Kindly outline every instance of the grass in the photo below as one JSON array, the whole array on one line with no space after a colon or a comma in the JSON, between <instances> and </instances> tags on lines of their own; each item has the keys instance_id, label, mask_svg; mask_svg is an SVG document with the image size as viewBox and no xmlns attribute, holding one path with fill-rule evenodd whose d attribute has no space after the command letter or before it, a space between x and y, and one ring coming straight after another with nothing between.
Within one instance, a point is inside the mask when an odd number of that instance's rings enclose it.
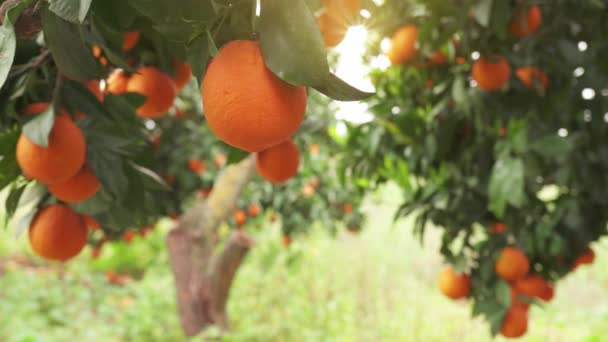
<instances>
[{"instance_id":1,"label":"grass","mask_svg":"<svg viewBox=\"0 0 608 342\"><path fill-rule=\"evenodd\" d=\"M367 228L360 235L342 234L334 239L317 226L308 237L296 239L288 250L280 245L278 227L270 226L257 236L257 244L238 274L229 305L233 332L219 340L227 341L491 341L486 322L471 319L469 303L449 301L436 291L435 278L442 261L436 251L438 243L437 232L431 229L423 247L411 236L411 222L407 220L392 224L391 219L395 204L388 200L399 196L395 188L387 188L380 195L370 198L366 206L370 216ZM105 252L102 260L92 262L86 252L59 272L57 267L24 267L10 262L0 281L0 341L12 342L85 340L92 341L185 341L177 320L172 279L163 245L163 231L157 232L128 246L120 244ZM596 246L598 258L593 266L582 269L558 284L555 301L544 308L532 308L529 334L521 341L591 342L608 341L608 274L604 271L608 265L608 244L604 242ZM148 267L143 278L121 287L107 284L102 269L120 266L122 261ZM27 250L23 237L17 244L9 233L0 233L0 256ZM210 330L205 337L196 337L192 341L218 340Z\"/></svg>"}]
</instances>

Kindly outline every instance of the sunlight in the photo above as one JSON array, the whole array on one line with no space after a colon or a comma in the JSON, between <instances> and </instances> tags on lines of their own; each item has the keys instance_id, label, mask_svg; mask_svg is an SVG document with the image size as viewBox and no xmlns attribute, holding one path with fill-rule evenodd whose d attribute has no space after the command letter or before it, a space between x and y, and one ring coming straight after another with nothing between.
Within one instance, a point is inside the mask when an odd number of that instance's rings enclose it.
<instances>
[{"instance_id":1,"label":"sunlight","mask_svg":"<svg viewBox=\"0 0 608 342\"><path fill-rule=\"evenodd\" d=\"M367 76L371 68L363 64L362 57L366 50L365 44L368 36L368 31L363 25L357 25L349 28L344 39L336 48L336 50L340 56L335 70L336 75L351 85L361 90L370 92L374 91L374 87ZM373 116L368 113L368 104L356 101L354 102L339 102L336 114L336 118L354 123L365 123L373 120Z\"/></svg>"}]
</instances>

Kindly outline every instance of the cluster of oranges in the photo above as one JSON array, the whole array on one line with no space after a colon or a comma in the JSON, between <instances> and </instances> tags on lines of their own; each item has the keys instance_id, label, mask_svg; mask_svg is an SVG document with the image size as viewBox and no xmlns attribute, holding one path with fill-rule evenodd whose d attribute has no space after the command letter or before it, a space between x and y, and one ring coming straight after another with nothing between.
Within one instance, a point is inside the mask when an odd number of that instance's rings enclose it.
<instances>
[{"instance_id":1,"label":"cluster of oranges","mask_svg":"<svg viewBox=\"0 0 608 342\"><path fill-rule=\"evenodd\" d=\"M327 47L334 47L340 43L344 38L349 27L356 19L359 13L361 6L360 0L323 0L323 8L317 18L317 22L325 45Z\"/></svg>"},{"instance_id":2,"label":"cluster of oranges","mask_svg":"<svg viewBox=\"0 0 608 342\"><path fill-rule=\"evenodd\" d=\"M503 336L511 338L521 337L526 333L528 326L528 320L529 300L536 299L550 302L554 296L554 286L539 274L531 273L531 267L529 259L525 253L515 246L509 246L502 249L498 254L495 261L494 269L497 276L509 283L511 290L511 305L504 316L500 332ZM465 273L457 273L452 267L448 267L439 274L438 281L438 287L445 296L455 300L468 297L471 289L471 280L469 275ZM572 270L584 264L591 264L594 259L594 252L590 247L576 259L572 265ZM505 231L505 227L503 223L490 226L491 233L501 233Z\"/></svg>"},{"instance_id":3,"label":"cluster of oranges","mask_svg":"<svg viewBox=\"0 0 608 342\"><path fill-rule=\"evenodd\" d=\"M250 204L247 208L247 210L242 209L238 209L233 212L233 218L235 223L239 229L245 224L247 220L249 214L249 217L253 218L257 217L260 213L261 212L261 208L256 204Z\"/></svg>"},{"instance_id":4,"label":"cluster of oranges","mask_svg":"<svg viewBox=\"0 0 608 342\"><path fill-rule=\"evenodd\" d=\"M503 56L496 54L494 55L482 56L472 65L471 75L479 88L485 91L496 91L502 89L508 82L511 76L511 67L508 62ZM387 52L387 56L393 65L403 65L412 62L418 54L418 27L414 25L407 25L398 29L391 38L391 48ZM540 8L535 5L530 7L524 16L523 9L517 9L509 25L509 32L516 37L524 37L532 34L540 28L542 21L542 14ZM537 83L544 92L548 85L548 76L535 66L523 66L514 71L517 77L526 88L533 89ZM428 58L428 65L436 65L443 64L448 62L447 56L438 50ZM458 56L456 62L460 64L464 63L464 59Z\"/></svg>"},{"instance_id":5,"label":"cluster of oranges","mask_svg":"<svg viewBox=\"0 0 608 342\"><path fill-rule=\"evenodd\" d=\"M230 145L243 150L256 153L256 168L260 176L271 183L280 184L297 174L300 158L299 152L291 137L299 128L303 120L306 109L307 95L306 88L292 85L282 80L270 71L265 64L258 42L245 40L234 40L222 46L217 57L213 58L209 65L202 84L202 96L204 111L208 126L221 140Z\"/></svg>"}]
</instances>

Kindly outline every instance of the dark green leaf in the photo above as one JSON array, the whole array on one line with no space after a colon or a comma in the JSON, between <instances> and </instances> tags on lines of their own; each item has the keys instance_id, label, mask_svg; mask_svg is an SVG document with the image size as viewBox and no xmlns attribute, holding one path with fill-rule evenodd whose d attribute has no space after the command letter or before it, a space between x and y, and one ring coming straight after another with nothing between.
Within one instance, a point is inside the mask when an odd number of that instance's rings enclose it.
<instances>
[{"instance_id":1,"label":"dark green leaf","mask_svg":"<svg viewBox=\"0 0 608 342\"><path fill-rule=\"evenodd\" d=\"M23 10L28 5L23 1L18 4L6 12L3 24L0 28L0 88L3 86L7 78L14 60L16 48L16 35L14 31L14 24Z\"/></svg>"},{"instance_id":2,"label":"dark green leaf","mask_svg":"<svg viewBox=\"0 0 608 342\"><path fill-rule=\"evenodd\" d=\"M299 86L319 86L326 83L329 70L326 53L318 26L311 11L303 0L284 1L280 0L263 0L261 4L261 15L259 20L260 46L267 66L278 76L289 83Z\"/></svg>"},{"instance_id":3,"label":"dark green leaf","mask_svg":"<svg viewBox=\"0 0 608 342\"><path fill-rule=\"evenodd\" d=\"M333 99L340 101L359 101L368 98L374 94L361 91L351 86L336 76L331 73L329 73L321 85L315 86L314 88L321 93Z\"/></svg>"},{"instance_id":4,"label":"dark green leaf","mask_svg":"<svg viewBox=\"0 0 608 342\"><path fill-rule=\"evenodd\" d=\"M151 170L147 168L132 162L130 162L129 165L140 174L143 175L152 180L158 185L156 188L166 190L170 190L171 188L158 174Z\"/></svg>"},{"instance_id":5,"label":"dark green leaf","mask_svg":"<svg viewBox=\"0 0 608 342\"><path fill-rule=\"evenodd\" d=\"M227 163L230 164L236 163L242 160L247 157L250 153L246 151L231 147L230 146L230 150L228 153L227 159Z\"/></svg>"},{"instance_id":6,"label":"dark green leaf","mask_svg":"<svg viewBox=\"0 0 608 342\"><path fill-rule=\"evenodd\" d=\"M210 57L208 41L206 35L199 35L198 37L190 42L188 46L188 54L187 58L190 65L192 69L192 73L196 79L199 86L201 85L202 76L203 76L206 70L208 62Z\"/></svg>"},{"instance_id":7,"label":"dark green leaf","mask_svg":"<svg viewBox=\"0 0 608 342\"><path fill-rule=\"evenodd\" d=\"M506 282L501 280L497 282L495 289L496 293L499 303L503 305L506 309L507 308L511 306L511 288L509 284Z\"/></svg>"},{"instance_id":8,"label":"dark green leaf","mask_svg":"<svg viewBox=\"0 0 608 342\"><path fill-rule=\"evenodd\" d=\"M495 163L490 177L488 193L489 197L489 208L498 218L502 218L507 204L510 204L516 207L520 207L525 203L524 182L524 164L521 159L511 158L500 159Z\"/></svg>"},{"instance_id":9,"label":"dark green leaf","mask_svg":"<svg viewBox=\"0 0 608 342\"><path fill-rule=\"evenodd\" d=\"M42 25L44 33L45 42L52 53L53 58L62 74L71 79L83 82L93 79L100 78L103 76L101 69L90 50L84 42L80 31L81 26L64 20L56 15L44 6L41 7L42 18Z\"/></svg>"},{"instance_id":10,"label":"dark green leaf","mask_svg":"<svg viewBox=\"0 0 608 342\"><path fill-rule=\"evenodd\" d=\"M0 132L0 190L1 190L16 179L20 174L20 169L16 161L15 152L17 141L20 135L19 130L16 129L4 132Z\"/></svg>"},{"instance_id":11,"label":"dark green leaf","mask_svg":"<svg viewBox=\"0 0 608 342\"><path fill-rule=\"evenodd\" d=\"M92 0L49 0L49 9L62 18L67 21L75 23L82 23L86 17L88 12L91 5Z\"/></svg>"},{"instance_id":12,"label":"dark green leaf","mask_svg":"<svg viewBox=\"0 0 608 342\"><path fill-rule=\"evenodd\" d=\"M23 125L23 134L33 143L42 147L48 147L49 141L49 136L55 122L55 118L53 106L49 106L49 108L43 112L37 115L32 119Z\"/></svg>"},{"instance_id":13,"label":"dark green leaf","mask_svg":"<svg viewBox=\"0 0 608 342\"><path fill-rule=\"evenodd\" d=\"M13 186L6 199L5 202L6 218L4 219L9 220L13 216L15 212L18 207L21 196L26 188L27 184L23 184L19 186Z\"/></svg>"}]
</instances>

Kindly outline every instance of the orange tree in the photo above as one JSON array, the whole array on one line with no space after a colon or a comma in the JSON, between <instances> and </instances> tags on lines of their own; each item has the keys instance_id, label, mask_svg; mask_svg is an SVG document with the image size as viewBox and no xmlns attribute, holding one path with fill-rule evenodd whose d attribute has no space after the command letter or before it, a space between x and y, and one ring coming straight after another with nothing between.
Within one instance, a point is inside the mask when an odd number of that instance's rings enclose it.
<instances>
[{"instance_id":1,"label":"orange tree","mask_svg":"<svg viewBox=\"0 0 608 342\"><path fill-rule=\"evenodd\" d=\"M359 230L363 217L357 210L363 191L339 171L335 157L341 148L327 133L334 120L326 97L345 101L360 100L370 95L349 86L330 72L323 40L313 12L322 7L320 2L261 0L198 0L194 1L100 0L6 0L0 2L2 25L0 32L0 188L6 192L5 211L20 233L27 230L32 250L43 258L64 262L76 256L89 242L97 253L106 240L132 239L137 230L143 234L160 218L171 215L176 222L167 239L181 322L186 335L195 335L211 323L227 327L226 303L232 280L253 241L245 229L248 221L280 218L286 245L295 234L306 231L312 222L322 222L335 229L337 220L352 231ZM219 226L226 221L236 229L228 236L220 236ZM336 17L342 12L342 5L330 6L327 12ZM344 26L357 12L356 8L340 21Z\"/></svg>"},{"instance_id":2,"label":"orange tree","mask_svg":"<svg viewBox=\"0 0 608 342\"><path fill-rule=\"evenodd\" d=\"M380 53L380 39L393 36L391 46L386 53L394 65L370 73L378 94L368 101L375 118L369 124L349 127L343 166L369 185L392 180L403 188L403 203L396 217L417 214L415 231L422 236L428 222L442 228L441 253L451 266L439 275L439 289L450 298L470 298L474 316L482 315L490 322L492 331L508 337L519 337L527 331L529 303L552 299L554 284L580 265L594 261L589 245L607 233L608 203L603 191L608 181L606 103L608 70L603 59L608 50L608 45L602 35L607 24L603 18L608 8L606 2L552 1L491 1L388 0L372 11L369 31L376 37L369 47L369 61Z\"/></svg>"}]
</instances>

